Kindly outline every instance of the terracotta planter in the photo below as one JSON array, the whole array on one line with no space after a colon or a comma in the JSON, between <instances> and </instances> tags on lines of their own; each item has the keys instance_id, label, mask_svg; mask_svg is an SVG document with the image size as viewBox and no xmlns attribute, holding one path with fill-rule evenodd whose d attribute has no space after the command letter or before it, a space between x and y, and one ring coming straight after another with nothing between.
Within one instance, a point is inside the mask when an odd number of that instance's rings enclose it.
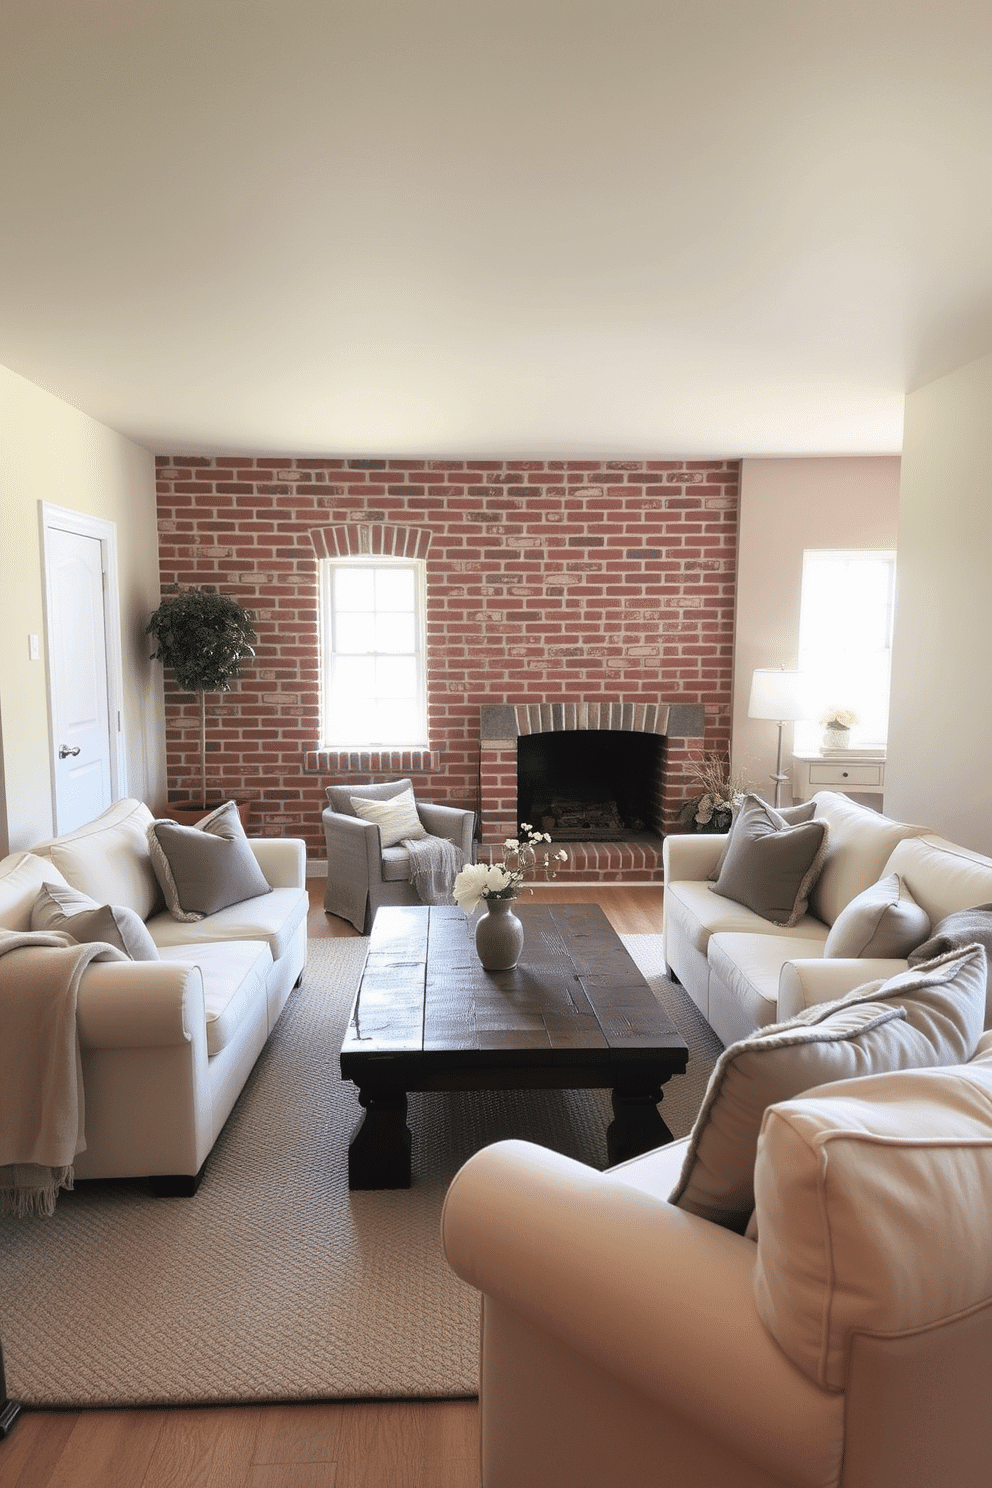
<instances>
[{"instance_id":1,"label":"terracotta planter","mask_svg":"<svg viewBox=\"0 0 992 1488\"><path fill-rule=\"evenodd\" d=\"M195 825L224 802L215 802L206 806L196 807L182 807L169 805L163 808L160 814L162 819L168 819L182 825ZM253 802L237 802L237 807L242 826L247 831L248 824L254 804Z\"/></svg>"}]
</instances>

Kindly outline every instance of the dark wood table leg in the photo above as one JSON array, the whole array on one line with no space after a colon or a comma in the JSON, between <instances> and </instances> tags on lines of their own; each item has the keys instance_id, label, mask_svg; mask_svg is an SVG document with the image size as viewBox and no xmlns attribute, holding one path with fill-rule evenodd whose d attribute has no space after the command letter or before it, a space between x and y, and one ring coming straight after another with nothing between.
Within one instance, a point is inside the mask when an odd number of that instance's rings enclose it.
<instances>
[{"instance_id":1,"label":"dark wood table leg","mask_svg":"<svg viewBox=\"0 0 992 1488\"><path fill-rule=\"evenodd\" d=\"M612 1093L613 1120L607 1130L607 1146L608 1164L612 1166L666 1144L672 1140L672 1134L658 1110L663 1093L660 1084L638 1090L615 1088Z\"/></svg>"},{"instance_id":2,"label":"dark wood table leg","mask_svg":"<svg viewBox=\"0 0 992 1488\"><path fill-rule=\"evenodd\" d=\"M359 1101L365 1111L363 1120L356 1129L349 1147L348 1164L350 1189L410 1188L411 1184L412 1135L406 1124L407 1097L404 1091L363 1088L359 1090Z\"/></svg>"}]
</instances>

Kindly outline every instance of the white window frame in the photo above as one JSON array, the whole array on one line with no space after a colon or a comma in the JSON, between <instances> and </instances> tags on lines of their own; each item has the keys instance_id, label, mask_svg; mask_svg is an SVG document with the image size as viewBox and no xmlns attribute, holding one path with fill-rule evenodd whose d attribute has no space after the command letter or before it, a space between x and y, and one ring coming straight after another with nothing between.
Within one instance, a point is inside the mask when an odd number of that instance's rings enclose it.
<instances>
[{"instance_id":1,"label":"white window frame","mask_svg":"<svg viewBox=\"0 0 992 1488\"><path fill-rule=\"evenodd\" d=\"M821 715L829 705L853 709L861 720L852 730L852 747L882 747L886 744L896 572L895 549L858 549L808 549L803 553L803 585L800 605L799 666L807 678L810 718L795 725L795 748L802 752L815 752L820 746L823 730ZM875 634L869 662L859 650L859 635L871 640L867 626L857 629L857 585L848 586L853 565L882 562L889 569L886 592L874 607ZM811 623L808 575L813 562L836 561L838 576L836 592L823 614ZM836 639L830 648L823 648L822 636L828 629ZM811 645L811 632L815 625L821 636L820 646ZM872 669L876 676L873 684L867 681Z\"/></svg>"},{"instance_id":2,"label":"white window frame","mask_svg":"<svg viewBox=\"0 0 992 1488\"><path fill-rule=\"evenodd\" d=\"M415 750L429 748L426 647L426 562L420 559L398 558L374 554L364 554L320 560L321 648L321 747L334 750ZM349 737L334 726L341 714L333 695L334 658L338 655L367 655L372 662L376 656L395 653L377 653L371 646L367 652L338 652L335 644L334 577L337 572L347 569L405 569L413 575L415 615L416 708L417 716L416 737L387 739Z\"/></svg>"}]
</instances>

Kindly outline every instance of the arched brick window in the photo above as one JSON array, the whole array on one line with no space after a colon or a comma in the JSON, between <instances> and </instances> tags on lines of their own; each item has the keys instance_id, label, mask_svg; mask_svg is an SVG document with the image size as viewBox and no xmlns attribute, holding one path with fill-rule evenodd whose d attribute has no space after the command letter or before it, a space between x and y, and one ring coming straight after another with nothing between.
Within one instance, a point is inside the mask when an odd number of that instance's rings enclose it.
<instances>
[{"instance_id":1,"label":"arched brick window","mask_svg":"<svg viewBox=\"0 0 992 1488\"><path fill-rule=\"evenodd\" d=\"M378 523L354 523L317 529L310 533L317 556L320 591L321 681L321 752L338 756L369 753L388 760L429 752L426 637L427 554L432 534L427 529Z\"/></svg>"}]
</instances>

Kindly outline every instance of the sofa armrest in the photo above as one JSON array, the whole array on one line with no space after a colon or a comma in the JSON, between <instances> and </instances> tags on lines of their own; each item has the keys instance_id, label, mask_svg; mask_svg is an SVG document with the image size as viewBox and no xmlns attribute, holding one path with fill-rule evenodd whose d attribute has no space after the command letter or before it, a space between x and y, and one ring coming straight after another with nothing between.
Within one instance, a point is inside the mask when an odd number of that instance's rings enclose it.
<instances>
[{"instance_id":1,"label":"sofa armrest","mask_svg":"<svg viewBox=\"0 0 992 1488\"><path fill-rule=\"evenodd\" d=\"M787 1360L759 1319L753 1298L754 1243L550 1150L520 1141L505 1141L484 1148L464 1165L448 1190L442 1224L446 1258L461 1278L547 1331L609 1373L666 1405L703 1432L791 1483L829 1481L815 1470L840 1457L844 1397L821 1390Z\"/></svg>"},{"instance_id":2,"label":"sofa armrest","mask_svg":"<svg viewBox=\"0 0 992 1488\"><path fill-rule=\"evenodd\" d=\"M249 844L264 875L272 888L306 888L306 845L304 839L292 838L248 838Z\"/></svg>"},{"instance_id":3,"label":"sofa armrest","mask_svg":"<svg viewBox=\"0 0 992 1488\"><path fill-rule=\"evenodd\" d=\"M124 962L91 962L84 971L77 997L77 1025L82 1048L131 1048L176 1046L194 1041L195 1030L206 1030L202 977L198 966L156 961Z\"/></svg>"},{"instance_id":4,"label":"sofa armrest","mask_svg":"<svg viewBox=\"0 0 992 1488\"><path fill-rule=\"evenodd\" d=\"M863 958L822 958L787 961L780 971L778 995L778 1021L785 1021L808 1007L837 999L871 981L884 980L906 969L909 962L899 959Z\"/></svg>"},{"instance_id":5,"label":"sofa armrest","mask_svg":"<svg viewBox=\"0 0 992 1488\"><path fill-rule=\"evenodd\" d=\"M727 840L727 834L688 833L665 836L663 847L664 881L706 881L714 871Z\"/></svg>"},{"instance_id":6,"label":"sofa armrest","mask_svg":"<svg viewBox=\"0 0 992 1488\"><path fill-rule=\"evenodd\" d=\"M448 839L463 851L467 862L472 861L472 849L475 820L475 813L469 810L432 803L423 803L417 802L417 809L424 826L430 834Z\"/></svg>"}]
</instances>

